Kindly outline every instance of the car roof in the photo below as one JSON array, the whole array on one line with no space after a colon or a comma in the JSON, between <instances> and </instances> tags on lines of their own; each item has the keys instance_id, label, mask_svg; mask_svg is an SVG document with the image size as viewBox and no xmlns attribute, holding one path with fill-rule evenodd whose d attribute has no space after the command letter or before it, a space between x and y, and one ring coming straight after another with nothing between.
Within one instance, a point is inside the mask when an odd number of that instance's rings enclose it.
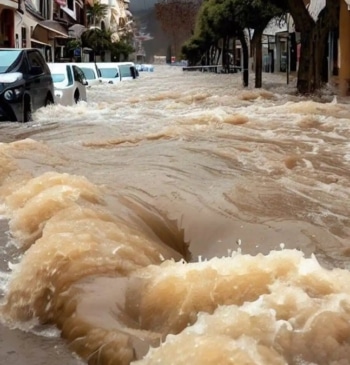
<instances>
[{"instance_id":1,"label":"car roof","mask_svg":"<svg viewBox=\"0 0 350 365\"><path fill-rule=\"evenodd\" d=\"M14 51L18 51L33 50L39 50L35 48L8 48L0 47L0 50L5 50L9 51L9 50Z\"/></svg>"},{"instance_id":2,"label":"car roof","mask_svg":"<svg viewBox=\"0 0 350 365\"><path fill-rule=\"evenodd\" d=\"M114 62L98 62L97 65L99 67L105 66L108 67L116 67L117 69L118 65L118 64Z\"/></svg>"},{"instance_id":3,"label":"car roof","mask_svg":"<svg viewBox=\"0 0 350 365\"><path fill-rule=\"evenodd\" d=\"M34 51L40 53L42 55L40 51L36 48L1 48L0 46L0 51L8 51L23 52Z\"/></svg>"},{"instance_id":4,"label":"car roof","mask_svg":"<svg viewBox=\"0 0 350 365\"><path fill-rule=\"evenodd\" d=\"M95 66L97 65L93 62L73 62L69 63L75 65L79 67L80 65L83 66L89 66L93 68L97 67Z\"/></svg>"},{"instance_id":5,"label":"car roof","mask_svg":"<svg viewBox=\"0 0 350 365\"><path fill-rule=\"evenodd\" d=\"M67 65L66 63L47 63L50 69L57 70L65 70Z\"/></svg>"},{"instance_id":6,"label":"car roof","mask_svg":"<svg viewBox=\"0 0 350 365\"><path fill-rule=\"evenodd\" d=\"M129 65L134 66L135 65L134 62L117 62L117 65Z\"/></svg>"}]
</instances>

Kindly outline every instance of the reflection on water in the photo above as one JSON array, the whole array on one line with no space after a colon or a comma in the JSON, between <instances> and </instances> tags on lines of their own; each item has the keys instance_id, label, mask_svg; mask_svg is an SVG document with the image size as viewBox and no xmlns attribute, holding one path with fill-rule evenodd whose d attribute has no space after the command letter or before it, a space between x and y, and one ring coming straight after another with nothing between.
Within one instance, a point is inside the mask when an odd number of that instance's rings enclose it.
<instances>
[{"instance_id":1,"label":"reflection on water","mask_svg":"<svg viewBox=\"0 0 350 365\"><path fill-rule=\"evenodd\" d=\"M6 326L30 330L34 339L38 325L57 329L72 353L76 353L88 364L301 364L349 364L350 353L349 238L349 170L350 161L349 104L337 102L326 90L312 101L296 96L292 86L286 87L279 75L270 75L263 90L240 90L240 75L184 74L179 68L160 67L158 71L134 81L89 89L88 102L73 107L51 106L39 110L30 124L5 123L1 127L3 138L0 147L0 212L8 222L9 235L2 238L1 261L2 319ZM45 351L44 344L34 345ZM19 347L24 340L18 337Z\"/></svg>"}]
</instances>

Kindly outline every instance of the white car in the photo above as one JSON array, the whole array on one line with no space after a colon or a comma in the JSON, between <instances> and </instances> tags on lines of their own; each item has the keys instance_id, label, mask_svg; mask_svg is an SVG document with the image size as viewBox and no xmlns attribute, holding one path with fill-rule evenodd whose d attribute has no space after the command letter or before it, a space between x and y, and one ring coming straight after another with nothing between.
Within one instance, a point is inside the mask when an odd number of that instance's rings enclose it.
<instances>
[{"instance_id":1,"label":"white car","mask_svg":"<svg viewBox=\"0 0 350 365\"><path fill-rule=\"evenodd\" d=\"M77 63L73 63L77 66L82 70L88 83L88 86L92 86L94 85L101 84L102 81L100 77L101 76L98 68L95 62L81 62Z\"/></svg>"},{"instance_id":2,"label":"white car","mask_svg":"<svg viewBox=\"0 0 350 365\"><path fill-rule=\"evenodd\" d=\"M150 64L136 64L135 66L138 71L141 72L154 72L154 65Z\"/></svg>"},{"instance_id":3,"label":"white car","mask_svg":"<svg viewBox=\"0 0 350 365\"><path fill-rule=\"evenodd\" d=\"M117 63L113 62L99 62L98 61L97 66L99 70L100 76L102 83L115 84L120 82L121 80L120 71L118 66Z\"/></svg>"},{"instance_id":4,"label":"white car","mask_svg":"<svg viewBox=\"0 0 350 365\"><path fill-rule=\"evenodd\" d=\"M87 101L86 88L87 82L84 74L81 69L77 66L73 64L69 63L48 63L49 69L50 69L54 85L54 95L55 103L66 105L73 105L81 101Z\"/></svg>"},{"instance_id":5,"label":"white car","mask_svg":"<svg viewBox=\"0 0 350 365\"><path fill-rule=\"evenodd\" d=\"M121 81L132 80L136 79L139 75L139 73L134 63L132 62L118 62L116 63L119 68L120 72Z\"/></svg>"}]
</instances>

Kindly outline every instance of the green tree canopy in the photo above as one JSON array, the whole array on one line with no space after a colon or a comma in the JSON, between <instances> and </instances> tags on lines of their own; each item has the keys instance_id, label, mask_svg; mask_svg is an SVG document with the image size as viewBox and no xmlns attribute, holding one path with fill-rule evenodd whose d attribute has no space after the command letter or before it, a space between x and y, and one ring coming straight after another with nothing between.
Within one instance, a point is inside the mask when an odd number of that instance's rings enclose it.
<instances>
[{"instance_id":1,"label":"green tree canopy","mask_svg":"<svg viewBox=\"0 0 350 365\"><path fill-rule=\"evenodd\" d=\"M127 39L123 39L117 42L113 42L111 46L111 54L112 60L117 62L128 59L129 55L135 51Z\"/></svg>"},{"instance_id":2,"label":"green tree canopy","mask_svg":"<svg viewBox=\"0 0 350 365\"><path fill-rule=\"evenodd\" d=\"M262 33L271 19L278 16L282 16L285 12L286 8L261 0L205 0L200 9L197 20L194 40L187 43L183 49L184 52L191 53L192 56L198 56L199 46L205 44L210 47L221 40L225 43L229 38L236 37L240 39L243 48L245 65L244 84L248 85L248 47L245 33L245 29L254 29L253 49L255 47L256 63L256 86L261 87L262 60L261 39Z\"/></svg>"},{"instance_id":3,"label":"green tree canopy","mask_svg":"<svg viewBox=\"0 0 350 365\"><path fill-rule=\"evenodd\" d=\"M93 5L87 5L87 8L86 13L89 25L96 27L97 22L98 22L102 19L107 16L108 9L108 5L102 4L101 4L100 0L94 0Z\"/></svg>"}]
</instances>

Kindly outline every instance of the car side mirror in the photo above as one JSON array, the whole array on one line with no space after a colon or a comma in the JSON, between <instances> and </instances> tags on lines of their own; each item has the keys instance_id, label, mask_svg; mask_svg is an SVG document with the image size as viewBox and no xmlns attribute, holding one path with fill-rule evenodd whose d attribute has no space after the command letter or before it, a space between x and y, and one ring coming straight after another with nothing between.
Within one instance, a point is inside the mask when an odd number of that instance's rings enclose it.
<instances>
[{"instance_id":1,"label":"car side mirror","mask_svg":"<svg viewBox=\"0 0 350 365\"><path fill-rule=\"evenodd\" d=\"M82 84L86 86L88 85L88 81L84 78L82 81Z\"/></svg>"}]
</instances>

